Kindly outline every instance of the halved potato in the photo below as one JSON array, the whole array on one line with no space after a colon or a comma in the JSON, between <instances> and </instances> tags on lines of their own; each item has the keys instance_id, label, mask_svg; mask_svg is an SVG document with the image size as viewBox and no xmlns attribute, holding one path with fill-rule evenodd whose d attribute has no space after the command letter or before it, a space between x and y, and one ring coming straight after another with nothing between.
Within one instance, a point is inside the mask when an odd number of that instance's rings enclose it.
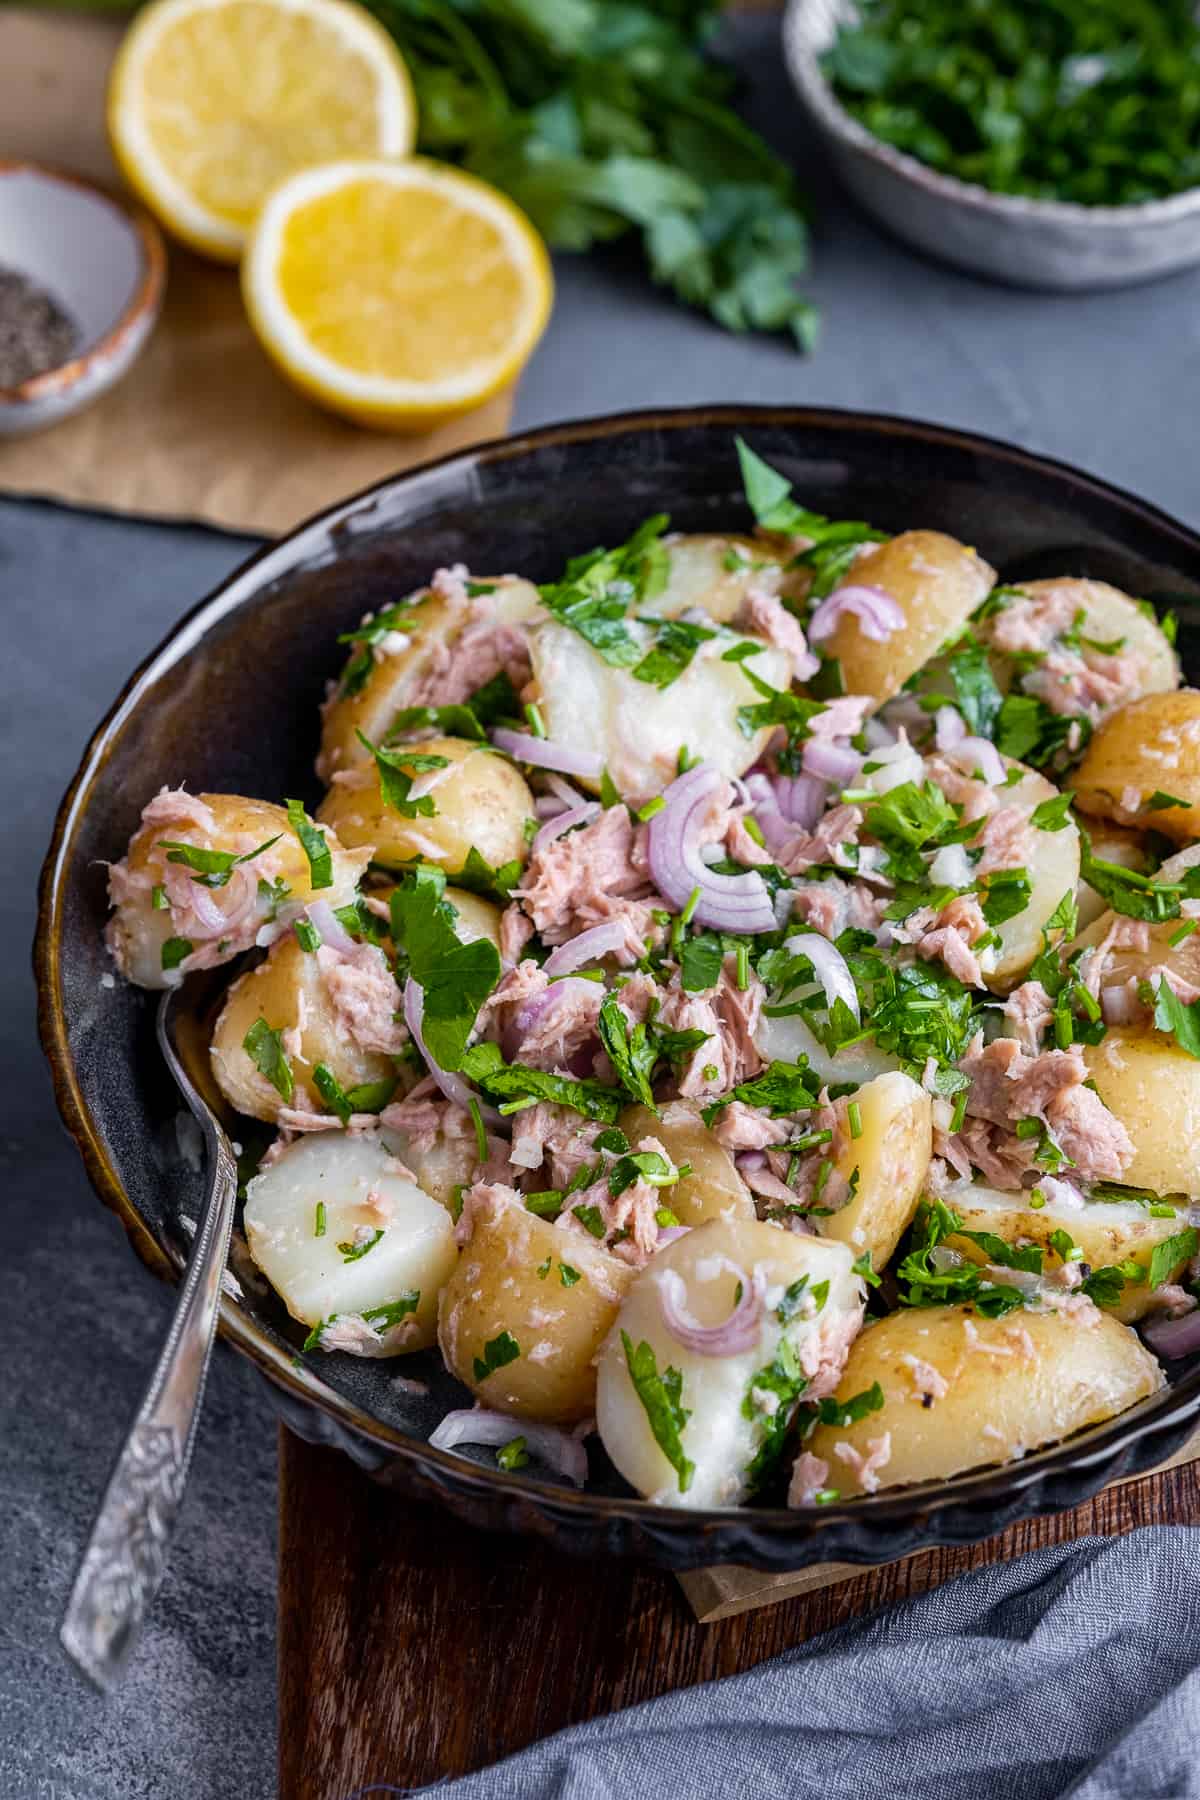
<instances>
[{"instance_id":1,"label":"halved potato","mask_svg":"<svg viewBox=\"0 0 1200 1800\"><path fill-rule=\"evenodd\" d=\"M238 1111L266 1121L276 1121L283 1105L317 1113L328 1112L327 1104L312 1083L313 1070L324 1062L345 1090L395 1078L396 1070L389 1055L361 1047L340 1018L317 953L304 952L293 932L275 944L264 961L232 983L214 1029L211 1050L213 1073L222 1092ZM260 1071L258 1064L245 1047L244 1038L261 1018L273 1030L287 1034L286 1055L295 1089L289 1101ZM387 975L387 964L380 949L363 952L379 959L381 982ZM395 1010L400 1006L400 993L395 990Z\"/></svg>"},{"instance_id":2,"label":"halved potato","mask_svg":"<svg viewBox=\"0 0 1200 1800\"><path fill-rule=\"evenodd\" d=\"M488 1407L549 1423L567 1424L589 1417L595 1405L595 1357L633 1274L629 1266L588 1240L510 1203L476 1215L470 1238L443 1293L439 1313L438 1339L448 1368ZM487 1349L507 1334L518 1349L515 1357L494 1367L496 1353Z\"/></svg>"},{"instance_id":3,"label":"halved potato","mask_svg":"<svg viewBox=\"0 0 1200 1800\"><path fill-rule=\"evenodd\" d=\"M968 1305L899 1309L867 1328L852 1346L836 1397L847 1400L879 1383L884 1395L884 1407L847 1426L818 1425L805 1447L829 1466L828 1482L846 1497L885 1488L946 1479L971 1469L1008 1462L1119 1414L1156 1391L1165 1383L1160 1367L1130 1328L1109 1316L1093 1314L1089 1323L1060 1312L1018 1311L997 1319L982 1318ZM875 1463L871 1474L862 1479L868 1458Z\"/></svg>"},{"instance_id":4,"label":"halved potato","mask_svg":"<svg viewBox=\"0 0 1200 1800\"><path fill-rule=\"evenodd\" d=\"M971 549L941 532L914 529L864 551L855 560L843 583L881 588L898 603L908 623L881 643L865 636L855 615L842 615L832 635L819 645L822 653L839 661L846 693L870 695L879 706L899 692L907 680L933 658L947 641L961 630L995 584L996 572Z\"/></svg>"},{"instance_id":5,"label":"halved potato","mask_svg":"<svg viewBox=\"0 0 1200 1800\"><path fill-rule=\"evenodd\" d=\"M434 1341L438 1294L456 1264L453 1225L446 1210L398 1171L389 1152L374 1135L328 1132L297 1139L247 1185L244 1228L251 1255L294 1318L313 1328L323 1325L318 1345L369 1357L389 1356L427 1347Z\"/></svg>"},{"instance_id":6,"label":"halved potato","mask_svg":"<svg viewBox=\"0 0 1200 1800\"><path fill-rule=\"evenodd\" d=\"M658 1116L644 1105L630 1106L620 1117L619 1126L633 1146L648 1136L661 1142L677 1167L689 1164L691 1172L661 1192L663 1204L682 1224L693 1228L711 1219L755 1218L755 1208L752 1193L737 1171L732 1157L702 1121L699 1102L677 1100L664 1103Z\"/></svg>"},{"instance_id":7,"label":"halved potato","mask_svg":"<svg viewBox=\"0 0 1200 1800\"><path fill-rule=\"evenodd\" d=\"M1066 894L1073 893L1079 880L1080 844L1077 826L1069 819L1063 827L1053 831L1031 827L1033 848L1024 865L1032 888L1025 908L995 927L1000 940L992 967L986 978L989 989L1002 994L1017 984L1041 949L1044 927ZM1039 804L1058 797L1060 789L1037 772L1026 768L1019 781L998 793L1001 807L1015 807L1030 818ZM1008 771L1024 766L1005 759Z\"/></svg>"},{"instance_id":8,"label":"halved potato","mask_svg":"<svg viewBox=\"0 0 1200 1800\"><path fill-rule=\"evenodd\" d=\"M907 1074L896 1071L882 1074L858 1089L853 1097L861 1122L861 1136L849 1138L841 1154L834 1159L837 1172L852 1183L853 1196L847 1205L825 1217L814 1216L813 1222L822 1237L846 1243L854 1259L869 1251L876 1271L885 1267L914 1214L927 1175L932 1152L932 1097Z\"/></svg>"},{"instance_id":9,"label":"halved potato","mask_svg":"<svg viewBox=\"0 0 1200 1800\"><path fill-rule=\"evenodd\" d=\"M771 1381L776 1358L781 1355L793 1368L832 1379L862 1318L863 1288L846 1246L792 1233L757 1220L709 1220L659 1251L637 1275L600 1353L596 1403L597 1424L604 1446L619 1471L642 1495L658 1503L691 1507L735 1505L746 1495L749 1468L782 1405L789 1407L804 1385L802 1380L785 1400ZM734 1312L739 1286L756 1279L766 1287L751 1346L714 1354L687 1347L668 1326L663 1303L673 1294L684 1312L703 1328L719 1325ZM656 1436L651 1415L660 1382L672 1382L671 1370L681 1378L676 1402L689 1415L678 1433L682 1454L694 1466L690 1474L673 1466ZM828 1291L820 1308L799 1294L792 1309L787 1291L803 1280L809 1289L828 1281ZM632 1378L626 1340L637 1364L654 1361L640 1392Z\"/></svg>"},{"instance_id":10,"label":"halved potato","mask_svg":"<svg viewBox=\"0 0 1200 1800\"><path fill-rule=\"evenodd\" d=\"M1123 1182L1162 1194L1182 1193L1200 1199L1200 1062L1162 1034L1110 1028L1100 1044L1083 1048L1090 1078L1106 1106L1123 1124L1135 1146L1135 1157L1122 1176Z\"/></svg>"},{"instance_id":11,"label":"halved potato","mask_svg":"<svg viewBox=\"0 0 1200 1800\"><path fill-rule=\"evenodd\" d=\"M106 931L106 942L122 974L139 986L158 989L179 985L188 969L218 966L253 946L269 944L286 931L311 899L325 899L335 908L350 901L368 860L360 851L346 849L332 833L325 834L331 865L332 885L314 891L309 859L284 807L248 797L219 794L192 795L164 790L149 805L123 859L109 868L109 895L116 909ZM277 840L248 861L230 869L224 884L214 887L193 879L194 871L177 859L187 853L172 844L237 856L249 855L272 839Z\"/></svg>"},{"instance_id":12,"label":"halved potato","mask_svg":"<svg viewBox=\"0 0 1200 1800\"><path fill-rule=\"evenodd\" d=\"M740 662L723 661L724 652L739 639L727 635L701 642L684 671L664 689L635 678L629 669L610 666L580 634L552 620L530 630L536 697L549 737L600 758L622 796L634 801L657 793L675 777L681 749L710 764L728 777L742 775L761 754L772 732L766 727L746 736L738 725L738 708L762 701ZM791 662L784 653L766 644L752 660L754 674L773 688L788 690L791 684ZM632 621L627 628L646 650L652 645L652 629ZM599 792L600 780L580 778L581 784Z\"/></svg>"},{"instance_id":13,"label":"halved potato","mask_svg":"<svg viewBox=\"0 0 1200 1800\"><path fill-rule=\"evenodd\" d=\"M957 1188L946 1199L967 1231L992 1233L1010 1244L1035 1244L1042 1249L1047 1274L1061 1265L1049 1242L1055 1230L1065 1231L1082 1251L1084 1261L1092 1270L1133 1260L1146 1270L1155 1246L1181 1231L1184 1221L1176 1217L1152 1217L1139 1203L1084 1201L1072 1205L1048 1196L1040 1209L1029 1206L1030 1195L1002 1192L977 1183ZM1152 1291L1144 1280L1125 1282L1118 1305L1104 1309L1125 1323L1132 1323L1152 1309ZM957 1232L946 1239L948 1246L978 1263L990 1261L985 1250ZM1167 1278L1174 1281L1186 1260L1182 1258Z\"/></svg>"},{"instance_id":14,"label":"halved potato","mask_svg":"<svg viewBox=\"0 0 1200 1800\"><path fill-rule=\"evenodd\" d=\"M1118 708L1097 727L1073 779L1078 809L1122 824L1154 829L1181 844L1200 835L1200 690L1185 688L1172 692L1153 693ZM1156 794L1182 802L1177 805L1150 805Z\"/></svg>"},{"instance_id":15,"label":"halved potato","mask_svg":"<svg viewBox=\"0 0 1200 1800\"><path fill-rule=\"evenodd\" d=\"M357 737L360 730L371 743L383 743L401 709L423 702L432 681L452 665L454 652L466 618L462 603L427 590L398 612L395 627L371 649L372 665L364 680L352 680L350 693L344 672L324 709L321 747L316 766L319 777L328 784L337 770L369 763L370 758ZM516 626L532 618L540 611L537 587L516 576L478 578L495 589L495 617L502 626ZM362 653L356 645L348 657L347 670L358 666ZM469 690L484 684L489 672L483 667ZM460 684L455 697L465 697Z\"/></svg>"},{"instance_id":16,"label":"halved potato","mask_svg":"<svg viewBox=\"0 0 1200 1800\"><path fill-rule=\"evenodd\" d=\"M452 876L463 871L473 846L487 863L497 867L516 859L523 863L527 854L525 822L534 812L533 798L523 777L509 760L472 741L438 736L411 747L414 754L445 757L445 768L411 772L415 791L430 796L436 809L431 816L407 817L386 804L375 764L351 770L330 789L318 812L319 820L332 826L344 844L369 847L373 861L393 869L420 860L435 863Z\"/></svg>"}]
</instances>

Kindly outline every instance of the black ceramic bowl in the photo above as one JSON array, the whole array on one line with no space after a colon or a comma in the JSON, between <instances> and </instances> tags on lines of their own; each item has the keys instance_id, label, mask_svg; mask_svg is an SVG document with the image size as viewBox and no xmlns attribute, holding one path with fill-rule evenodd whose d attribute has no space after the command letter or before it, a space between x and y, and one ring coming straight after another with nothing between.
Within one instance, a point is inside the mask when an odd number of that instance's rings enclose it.
<instances>
[{"instance_id":1,"label":"black ceramic bowl","mask_svg":"<svg viewBox=\"0 0 1200 1800\"><path fill-rule=\"evenodd\" d=\"M104 984L105 860L120 856L145 803L163 783L270 797L318 797L311 771L323 685L340 658L334 638L373 608L419 585L434 567L458 561L550 579L578 549L621 539L649 512L667 509L676 528L702 531L746 521L732 438L737 431L790 477L806 505L890 528L938 526L975 545L1009 579L1068 572L1102 579L1180 610L1184 665L1200 673L1200 538L1137 499L1061 465L983 438L903 420L806 409L699 408L557 426L486 446L389 481L337 507L259 555L183 619L133 676L94 736L60 810L43 872L35 955L42 1035L62 1112L100 1196L118 1212L139 1255L160 1276L177 1279L187 1247L178 1216L195 1217L203 1182L179 1157L174 1123L182 1108L153 1044L153 996ZM1115 1477L1149 1469L1180 1447L1200 1415L1200 1365L1170 1368L1171 1386L1116 1420L1015 1465L803 1515L780 1510L689 1511L653 1506L631 1496L594 1450L595 1486L584 1493L428 1447L432 1426L463 1395L432 1352L419 1359L431 1392L417 1400L392 1386L395 1365L337 1355L298 1357L299 1333L273 1298L224 1301L221 1332L266 1375L283 1418L304 1437L337 1445L380 1479L442 1503L474 1524L538 1531L575 1552L634 1552L678 1568L725 1560L782 1570L829 1557L875 1563L933 1544L979 1541L1017 1518L1073 1506Z\"/></svg>"}]
</instances>

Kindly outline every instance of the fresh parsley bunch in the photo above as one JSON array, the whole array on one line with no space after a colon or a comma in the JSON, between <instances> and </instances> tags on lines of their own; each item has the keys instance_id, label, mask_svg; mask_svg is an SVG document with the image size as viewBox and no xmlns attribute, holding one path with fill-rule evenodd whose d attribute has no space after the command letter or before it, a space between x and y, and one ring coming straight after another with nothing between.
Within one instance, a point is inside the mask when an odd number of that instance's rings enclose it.
<instances>
[{"instance_id":1,"label":"fresh parsley bunch","mask_svg":"<svg viewBox=\"0 0 1200 1800\"><path fill-rule=\"evenodd\" d=\"M705 54L718 9L684 0L366 0L402 50L417 89L420 150L460 164L512 196L554 249L580 250L638 231L653 279L730 330L790 331L804 350L814 342L817 312L795 289L809 262L807 225L791 171L727 104L734 77Z\"/></svg>"}]
</instances>

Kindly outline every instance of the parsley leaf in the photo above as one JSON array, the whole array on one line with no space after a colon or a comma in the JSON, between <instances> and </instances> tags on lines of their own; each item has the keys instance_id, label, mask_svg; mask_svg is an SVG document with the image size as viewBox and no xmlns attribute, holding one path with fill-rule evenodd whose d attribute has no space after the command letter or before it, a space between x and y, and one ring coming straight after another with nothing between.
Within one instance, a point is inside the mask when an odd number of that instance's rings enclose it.
<instances>
[{"instance_id":1,"label":"parsley leaf","mask_svg":"<svg viewBox=\"0 0 1200 1800\"><path fill-rule=\"evenodd\" d=\"M255 1021L243 1039L243 1048L251 1058L259 1072L275 1088L285 1103L290 1104L294 1093L294 1080L291 1066L282 1048L282 1028L273 1030L261 1016Z\"/></svg>"},{"instance_id":2,"label":"parsley leaf","mask_svg":"<svg viewBox=\"0 0 1200 1800\"><path fill-rule=\"evenodd\" d=\"M723 964L725 951L719 937L710 933L701 933L684 939L680 947L679 957L681 986L687 992L701 992L713 988L718 982Z\"/></svg>"},{"instance_id":3,"label":"parsley leaf","mask_svg":"<svg viewBox=\"0 0 1200 1800\"><path fill-rule=\"evenodd\" d=\"M645 1023L639 1023L631 1028L625 1015L614 997L608 996L601 1007L598 1022L599 1035L620 1083L634 1099L653 1109L655 1105L651 1079L658 1052Z\"/></svg>"},{"instance_id":4,"label":"parsley leaf","mask_svg":"<svg viewBox=\"0 0 1200 1800\"><path fill-rule=\"evenodd\" d=\"M521 1354L520 1347L512 1334L505 1330L496 1337L485 1343L483 1358L476 1356L473 1363L473 1370L476 1381L483 1381L492 1373L518 1359Z\"/></svg>"},{"instance_id":5,"label":"parsley leaf","mask_svg":"<svg viewBox=\"0 0 1200 1800\"><path fill-rule=\"evenodd\" d=\"M1194 1256L1200 1246L1200 1234L1195 1227L1189 1226L1179 1232L1155 1244L1151 1253L1146 1278L1152 1291L1164 1284L1178 1264Z\"/></svg>"},{"instance_id":6,"label":"parsley leaf","mask_svg":"<svg viewBox=\"0 0 1200 1800\"><path fill-rule=\"evenodd\" d=\"M1173 1035L1178 1044L1192 1057L1200 1059L1200 1000L1188 1003L1181 1000L1164 977L1160 978L1155 998L1154 1023L1158 1030Z\"/></svg>"},{"instance_id":7,"label":"parsley leaf","mask_svg":"<svg viewBox=\"0 0 1200 1800\"><path fill-rule=\"evenodd\" d=\"M843 1401L834 1395L817 1402L816 1414L821 1424L839 1429L844 1429L875 1412L883 1410L885 1399L880 1385L876 1380L871 1387Z\"/></svg>"},{"instance_id":8,"label":"parsley leaf","mask_svg":"<svg viewBox=\"0 0 1200 1800\"><path fill-rule=\"evenodd\" d=\"M484 1088L495 1098L510 1102L528 1102L535 1099L544 1099L566 1106L588 1118L614 1125L623 1105L621 1091L591 1079L579 1079L506 1063L498 1046L488 1041L469 1047L457 1065L466 1077Z\"/></svg>"},{"instance_id":9,"label":"parsley leaf","mask_svg":"<svg viewBox=\"0 0 1200 1800\"><path fill-rule=\"evenodd\" d=\"M627 617L631 605L652 597L665 578L667 552L660 539L669 522L664 513L646 520L625 544L609 551L598 549L570 560L562 579L539 589L542 605L562 624L577 632L610 666L632 668L642 661L642 647L628 628Z\"/></svg>"},{"instance_id":10,"label":"parsley leaf","mask_svg":"<svg viewBox=\"0 0 1200 1800\"><path fill-rule=\"evenodd\" d=\"M682 1374L670 1366L660 1375L654 1350L645 1340L635 1347L629 1335L623 1328L620 1335L633 1388L645 1412L651 1432L660 1449L677 1474L679 1492L688 1492L696 1468L684 1452L681 1434L691 1414L682 1405Z\"/></svg>"},{"instance_id":11,"label":"parsley leaf","mask_svg":"<svg viewBox=\"0 0 1200 1800\"><path fill-rule=\"evenodd\" d=\"M1070 809L1074 796L1072 790L1065 790L1049 800L1043 801L1035 808L1030 817L1030 822L1034 828L1054 832L1062 830L1071 822Z\"/></svg>"},{"instance_id":12,"label":"parsley leaf","mask_svg":"<svg viewBox=\"0 0 1200 1800\"><path fill-rule=\"evenodd\" d=\"M310 867L310 885L313 891L333 886L332 855L323 831L313 825L300 800L288 799L285 804L289 824L299 840L305 852Z\"/></svg>"},{"instance_id":13,"label":"parsley leaf","mask_svg":"<svg viewBox=\"0 0 1200 1800\"><path fill-rule=\"evenodd\" d=\"M479 1008L500 979L500 957L494 945L486 938L463 944L454 931L449 909L442 904L436 882L420 878L402 883L393 890L390 902L393 940L406 951L411 976L423 990L422 1033L431 1055L446 1070L458 1069Z\"/></svg>"},{"instance_id":14,"label":"parsley leaf","mask_svg":"<svg viewBox=\"0 0 1200 1800\"><path fill-rule=\"evenodd\" d=\"M947 662L946 667L953 684L957 704L971 735L988 738L992 736L1003 700L993 675L986 647L971 635Z\"/></svg>"},{"instance_id":15,"label":"parsley leaf","mask_svg":"<svg viewBox=\"0 0 1200 1800\"><path fill-rule=\"evenodd\" d=\"M164 940L161 951L161 966L164 971L175 970L191 954L194 948L192 941L180 936L171 936Z\"/></svg>"},{"instance_id":16,"label":"parsley leaf","mask_svg":"<svg viewBox=\"0 0 1200 1800\"><path fill-rule=\"evenodd\" d=\"M355 1113L378 1113L387 1105L396 1088L396 1077L391 1077L375 1082L360 1084L346 1091L326 1062L320 1062L313 1070L313 1083L330 1109L340 1120L344 1127Z\"/></svg>"},{"instance_id":17,"label":"parsley leaf","mask_svg":"<svg viewBox=\"0 0 1200 1800\"><path fill-rule=\"evenodd\" d=\"M667 688L684 673L701 644L716 637L717 631L681 620L669 619L655 622L658 631L654 643L632 670L635 679L661 689Z\"/></svg>"},{"instance_id":18,"label":"parsley leaf","mask_svg":"<svg viewBox=\"0 0 1200 1800\"><path fill-rule=\"evenodd\" d=\"M311 1330L302 1347L303 1351L307 1352L320 1347L324 1331L338 1319L357 1316L381 1334L415 1312L420 1302L420 1290L410 1290L403 1294L395 1301L364 1310L358 1315L334 1313L319 1321Z\"/></svg>"},{"instance_id":19,"label":"parsley leaf","mask_svg":"<svg viewBox=\"0 0 1200 1800\"><path fill-rule=\"evenodd\" d=\"M407 818L435 816L437 810L432 795L426 793L415 799L410 798L414 775L446 768L450 765L447 757L406 747L391 749L373 744L359 729L356 734L360 744L373 756L378 770L380 793L386 807Z\"/></svg>"},{"instance_id":20,"label":"parsley leaf","mask_svg":"<svg viewBox=\"0 0 1200 1800\"><path fill-rule=\"evenodd\" d=\"M240 855L168 840L160 840L158 846L168 851L167 862L188 867L198 884L211 889L219 889L227 884L235 867L254 860L275 844L281 834L275 834L252 850Z\"/></svg>"}]
</instances>

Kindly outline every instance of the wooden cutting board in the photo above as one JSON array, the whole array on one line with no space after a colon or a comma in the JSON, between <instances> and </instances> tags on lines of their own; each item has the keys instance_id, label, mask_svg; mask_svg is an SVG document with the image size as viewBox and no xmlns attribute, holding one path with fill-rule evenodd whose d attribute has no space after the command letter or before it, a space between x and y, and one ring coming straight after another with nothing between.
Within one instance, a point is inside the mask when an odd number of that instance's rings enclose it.
<instances>
[{"instance_id":1,"label":"wooden cutting board","mask_svg":"<svg viewBox=\"0 0 1200 1800\"><path fill-rule=\"evenodd\" d=\"M375 1782L411 1788L483 1766L567 1725L683 1687L737 1673L862 1612L908 1598L974 1567L1091 1533L1112 1534L1155 1523L1200 1524L1200 1464L1195 1461L1116 1487L1060 1517L1023 1522L972 1549L934 1549L808 1593L700 1624L673 1576L611 1559L590 1563L558 1555L540 1541L474 1532L371 1483L340 1453L308 1446L280 1429L279 1800L343 1800Z\"/></svg>"}]
</instances>

